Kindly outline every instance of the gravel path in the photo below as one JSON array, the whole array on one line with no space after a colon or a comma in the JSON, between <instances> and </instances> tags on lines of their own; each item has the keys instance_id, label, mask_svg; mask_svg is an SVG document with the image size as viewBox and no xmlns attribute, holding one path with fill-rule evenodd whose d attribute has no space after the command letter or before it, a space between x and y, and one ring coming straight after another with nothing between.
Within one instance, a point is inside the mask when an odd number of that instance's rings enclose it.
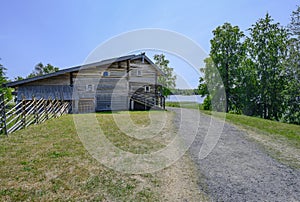
<instances>
[{"instance_id":1,"label":"gravel path","mask_svg":"<svg viewBox=\"0 0 300 202\"><path fill-rule=\"evenodd\" d=\"M175 124L179 125L181 121L181 114L195 116L195 113L199 113L200 118L199 127L196 138L190 148L191 155L197 166L199 171L204 177L207 187L200 186L201 190L207 192L213 201L300 201L300 171L292 169L284 165L273 159L262 150L253 142L247 140L245 132L241 131L229 124L225 124L221 136L216 145L206 158L202 160L198 158L200 149L203 143L209 127L211 120L209 116L200 113L196 110L169 108L169 110L176 112ZM186 121L180 126L182 130L192 133L189 129L195 124L195 120ZM183 134L187 137L189 135Z\"/></svg>"}]
</instances>

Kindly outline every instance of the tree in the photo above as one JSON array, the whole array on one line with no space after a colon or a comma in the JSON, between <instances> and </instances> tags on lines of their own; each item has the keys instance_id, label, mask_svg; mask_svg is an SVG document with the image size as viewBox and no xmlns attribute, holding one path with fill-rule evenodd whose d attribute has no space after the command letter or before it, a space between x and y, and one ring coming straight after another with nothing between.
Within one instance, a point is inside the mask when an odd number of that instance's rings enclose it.
<instances>
[{"instance_id":1,"label":"tree","mask_svg":"<svg viewBox=\"0 0 300 202\"><path fill-rule=\"evenodd\" d=\"M300 7L298 6L296 10L292 12L290 25L289 23L288 27L290 34L291 38L290 38L288 46L288 57L286 67L287 67L286 72L286 76L289 81L285 92L285 96L286 100L285 102L287 107L284 116L284 121L291 123L300 124L300 67Z\"/></svg>"},{"instance_id":2,"label":"tree","mask_svg":"<svg viewBox=\"0 0 300 202\"><path fill-rule=\"evenodd\" d=\"M238 105L241 113L245 115L253 116L257 116L258 115L257 108L258 98L257 94L258 90L258 82L255 65L253 61L248 57L244 56L246 57L243 57L239 68L238 67L237 77L239 89L236 92L238 96ZM248 50L247 49L249 43L249 39L246 39L244 43L244 50Z\"/></svg>"},{"instance_id":3,"label":"tree","mask_svg":"<svg viewBox=\"0 0 300 202\"><path fill-rule=\"evenodd\" d=\"M203 74L203 77L200 77L199 80L198 92L201 97L205 97L203 104L203 109L206 110L210 110L212 109L211 102L211 94L209 93L213 93L208 90L208 86L210 81L212 81L213 71L213 62L211 58L209 57L204 60L205 64L205 66L204 68L200 68L200 72L204 73Z\"/></svg>"},{"instance_id":4,"label":"tree","mask_svg":"<svg viewBox=\"0 0 300 202\"><path fill-rule=\"evenodd\" d=\"M287 54L288 37L287 30L284 28L280 27L279 23L272 23L273 20L269 14L266 14L265 18L258 20L250 29L250 37L248 38L247 51L248 56L255 68L257 87L256 103L259 107L258 112L261 117L268 119L272 119L279 120L284 110L284 97L283 92L286 84L285 69L285 62Z\"/></svg>"},{"instance_id":5,"label":"tree","mask_svg":"<svg viewBox=\"0 0 300 202\"><path fill-rule=\"evenodd\" d=\"M213 32L214 38L210 41L211 45L210 57L214 64L214 65L218 70L223 81L225 90L226 100L226 105L225 109L227 113L230 110L234 110L237 106L237 95L235 91L237 87L237 77L236 79L237 70L240 64L241 59L241 55L243 54L242 42L241 41L244 36L243 32L239 28L238 26L233 26L229 23L225 23L225 24L216 28Z\"/></svg>"},{"instance_id":6,"label":"tree","mask_svg":"<svg viewBox=\"0 0 300 202\"><path fill-rule=\"evenodd\" d=\"M200 96L201 94L201 97L205 97L205 98L202 105L204 110L210 110L212 109L211 104L211 98L210 94L208 90L207 84L202 76L201 78L200 76L198 90Z\"/></svg>"},{"instance_id":7,"label":"tree","mask_svg":"<svg viewBox=\"0 0 300 202\"><path fill-rule=\"evenodd\" d=\"M171 94L172 88L173 90L176 86L176 75L173 74L173 68L169 67L169 60L166 59L164 54L159 54L161 55L155 54L157 55L154 55L155 64L161 69L164 74L165 75L159 76L158 81L162 86L162 92L164 96L167 96Z\"/></svg>"},{"instance_id":8,"label":"tree","mask_svg":"<svg viewBox=\"0 0 300 202\"><path fill-rule=\"evenodd\" d=\"M14 78L14 81L19 81L25 79L21 76L18 76Z\"/></svg>"},{"instance_id":9,"label":"tree","mask_svg":"<svg viewBox=\"0 0 300 202\"><path fill-rule=\"evenodd\" d=\"M9 100L11 100L12 99L11 90L10 88L4 87L3 86L4 83L8 82L5 71L7 70L1 63L0 66L0 94L4 94L4 97L8 99Z\"/></svg>"},{"instance_id":10,"label":"tree","mask_svg":"<svg viewBox=\"0 0 300 202\"><path fill-rule=\"evenodd\" d=\"M293 38L289 40L288 51L288 57L286 67L286 74L285 74L288 81L286 85L286 88L284 92L285 98L286 109L284 115L284 121L291 123L300 124L300 46L299 41L294 38Z\"/></svg>"},{"instance_id":11,"label":"tree","mask_svg":"<svg viewBox=\"0 0 300 202\"><path fill-rule=\"evenodd\" d=\"M200 77L199 81L198 92L202 97L206 96L204 100L203 107L206 110L225 111L226 104L224 105L225 101L226 102L225 98L226 98L224 91L224 85L216 67L214 65L213 59L209 57L204 60L205 64L205 68L200 68L200 70L203 74L203 77Z\"/></svg>"},{"instance_id":12,"label":"tree","mask_svg":"<svg viewBox=\"0 0 300 202\"><path fill-rule=\"evenodd\" d=\"M297 36L299 40L300 34L300 5L299 7L298 5L296 10L292 12L291 19L291 21L289 25L288 24L288 28L294 36Z\"/></svg>"},{"instance_id":13,"label":"tree","mask_svg":"<svg viewBox=\"0 0 300 202\"><path fill-rule=\"evenodd\" d=\"M226 93L227 109L253 116L260 116L266 119L280 120L286 122L300 124L300 20L300 6L291 14L291 22L288 26L289 30L285 28L281 27L279 23L274 23L270 15L266 14L265 18L259 19L249 30L249 35L242 44L241 40L244 36L237 27L233 27L228 23L216 28L213 32L215 37L211 40L211 48L210 57L205 60L206 66L200 70L205 74L200 78L198 90L202 96L207 96L203 105L208 109L214 106L213 100L217 97L216 88L222 88L222 84L219 82L212 83L213 78L217 73L213 66L219 71L223 80ZM217 99L222 100L222 95Z\"/></svg>"},{"instance_id":14,"label":"tree","mask_svg":"<svg viewBox=\"0 0 300 202\"><path fill-rule=\"evenodd\" d=\"M52 73L60 70L59 69L58 67L55 67L50 64L47 64L45 67L41 62L39 63L35 66L35 67L33 72L27 76L27 78L31 78L36 76L40 76L46 74Z\"/></svg>"}]
</instances>

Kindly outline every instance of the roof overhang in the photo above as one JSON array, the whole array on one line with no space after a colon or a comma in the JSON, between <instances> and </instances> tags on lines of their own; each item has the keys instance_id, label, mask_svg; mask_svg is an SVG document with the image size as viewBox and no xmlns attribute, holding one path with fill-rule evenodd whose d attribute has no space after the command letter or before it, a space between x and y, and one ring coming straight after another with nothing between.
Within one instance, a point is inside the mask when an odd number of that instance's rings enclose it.
<instances>
[{"instance_id":1,"label":"roof overhang","mask_svg":"<svg viewBox=\"0 0 300 202\"><path fill-rule=\"evenodd\" d=\"M103 61L87 64L81 65L65 69L59 70L59 71L43 75L25 79L17 81L9 82L2 85L5 87L14 87L39 80L41 80L52 77L68 73L77 72L82 69L96 66L100 66L109 65L113 63L118 62L129 60L134 60L142 58L142 57L154 67L160 75L164 75L164 74L159 67L152 62L143 52L142 54L136 55L129 55L116 58L106 59L108 60L101 60Z\"/></svg>"}]
</instances>

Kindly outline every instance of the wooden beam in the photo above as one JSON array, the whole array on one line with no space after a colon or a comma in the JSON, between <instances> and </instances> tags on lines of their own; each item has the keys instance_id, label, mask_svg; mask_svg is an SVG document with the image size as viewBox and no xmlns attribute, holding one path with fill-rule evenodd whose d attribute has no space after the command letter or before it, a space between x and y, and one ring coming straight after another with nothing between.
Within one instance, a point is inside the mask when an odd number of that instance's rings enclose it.
<instances>
[{"instance_id":1,"label":"wooden beam","mask_svg":"<svg viewBox=\"0 0 300 202\"><path fill-rule=\"evenodd\" d=\"M130 64L130 67L137 68L147 68L151 66L150 64Z\"/></svg>"},{"instance_id":2,"label":"wooden beam","mask_svg":"<svg viewBox=\"0 0 300 202\"><path fill-rule=\"evenodd\" d=\"M73 86L73 72L70 72L70 86Z\"/></svg>"}]
</instances>

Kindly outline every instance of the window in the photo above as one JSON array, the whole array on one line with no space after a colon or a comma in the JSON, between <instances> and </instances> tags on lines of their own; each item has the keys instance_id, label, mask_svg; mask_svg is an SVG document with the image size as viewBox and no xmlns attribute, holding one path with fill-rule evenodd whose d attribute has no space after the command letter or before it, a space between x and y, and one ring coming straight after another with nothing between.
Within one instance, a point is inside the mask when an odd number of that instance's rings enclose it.
<instances>
[{"instance_id":1,"label":"window","mask_svg":"<svg viewBox=\"0 0 300 202\"><path fill-rule=\"evenodd\" d=\"M111 74L107 71L106 71L102 73L103 77L107 77Z\"/></svg>"},{"instance_id":2,"label":"window","mask_svg":"<svg viewBox=\"0 0 300 202\"><path fill-rule=\"evenodd\" d=\"M137 70L137 76L142 76L142 70Z\"/></svg>"},{"instance_id":3,"label":"window","mask_svg":"<svg viewBox=\"0 0 300 202\"><path fill-rule=\"evenodd\" d=\"M88 91L89 92L94 91L94 86L90 84L88 85L86 85L86 91Z\"/></svg>"},{"instance_id":4,"label":"window","mask_svg":"<svg viewBox=\"0 0 300 202\"><path fill-rule=\"evenodd\" d=\"M145 92L150 92L151 90L150 86L145 86Z\"/></svg>"}]
</instances>

